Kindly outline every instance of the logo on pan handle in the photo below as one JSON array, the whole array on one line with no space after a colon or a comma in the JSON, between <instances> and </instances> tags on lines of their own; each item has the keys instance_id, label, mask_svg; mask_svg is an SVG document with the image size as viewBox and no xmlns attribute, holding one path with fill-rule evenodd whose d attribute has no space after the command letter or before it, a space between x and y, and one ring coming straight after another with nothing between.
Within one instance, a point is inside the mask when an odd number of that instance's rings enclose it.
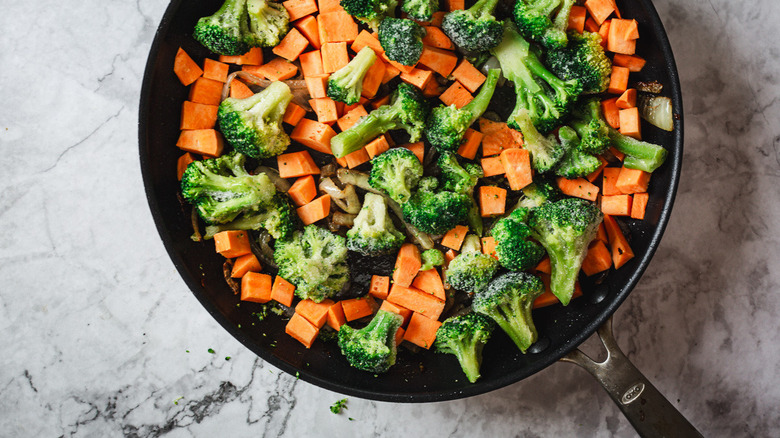
<instances>
[{"instance_id":1,"label":"logo on pan handle","mask_svg":"<svg viewBox=\"0 0 780 438\"><path fill-rule=\"evenodd\" d=\"M635 401L641 394L644 391L645 387L644 383L640 382L630 386L628 390L623 394L621 398L621 402L625 405L627 405Z\"/></svg>"}]
</instances>

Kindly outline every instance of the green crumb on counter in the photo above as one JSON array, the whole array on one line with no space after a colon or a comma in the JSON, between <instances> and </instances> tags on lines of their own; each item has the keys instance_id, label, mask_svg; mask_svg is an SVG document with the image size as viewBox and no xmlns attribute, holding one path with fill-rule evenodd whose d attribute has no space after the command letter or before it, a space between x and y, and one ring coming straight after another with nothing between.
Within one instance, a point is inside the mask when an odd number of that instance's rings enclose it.
<instances>
[{"instance_id":1,"label":"green crumb on counter","mask_svg":"<svg viewBox=\"0 0 780 438\"><path fill-rule=\"evenodd\" d=\"M335 414L340 414L342 410L346 410L347 409L346 402L347 404L347 399L345 398L340 400L339 400L332 405L330 407L330 411Z\"/></svg>"}]
</instances>

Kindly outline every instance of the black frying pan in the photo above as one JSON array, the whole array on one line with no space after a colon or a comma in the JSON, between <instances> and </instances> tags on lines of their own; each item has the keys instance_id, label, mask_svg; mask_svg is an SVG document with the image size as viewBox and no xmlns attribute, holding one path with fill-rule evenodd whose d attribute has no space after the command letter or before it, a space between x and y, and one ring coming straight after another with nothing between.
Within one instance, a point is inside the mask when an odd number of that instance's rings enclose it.
<instances>
[{"instance_id":1,"label":"black frying pan","mask_svg":"<svg viewBox=\"0 0 780 438\"><path fill-rule=\"evenodd\" d=\"M661 22L650 0L623 1L621 6L624 16L638 19L641 36L636 52L647 59L647 67L631 79L660 81L664 86L664 95L671 97L676 115L675 130L670 133L648 126L643 134L647 141L663 145L670 151L668 161L653 174L645 221L627 220L636 257L619 270L612 272L602 284L597 285L585 278L581 279L584 295L565 307L558 305L533 311L540 338L527 354L522 354L503 333L497 333L485 348L481 379L475 385L467 382L454 356L425 352L417 355L400 348L398 363L386 374L377 377L350 367L338 351L336 344L318 341L308 350L284 333L285 320L272 317L260 322L252 315L254 303L241 303L225 283L222 272L223 258L214 252L213 244L192 242L189 209L183 208L177 198L176 162L181 152L176 146L181 105L187 97L187 90L178 81L172 70L175 53L182 46L198 63L210 53L190 37L198 17L213 14L222 0L173 0L166 11L151 47L142 88L139 119L139 136L141 165L148 201L160 235L174 264L196 297L213 317L233 336L265 360L287 372L323 388L357 397L394 402L424 402L450 400L484 393L516 382L533 374L564 357L572 361L572 350L604 324L638 282L656 249L669 218L678 182L682 155L683 134L681 93L673 55Z\"/></svg>"}]
</instances>

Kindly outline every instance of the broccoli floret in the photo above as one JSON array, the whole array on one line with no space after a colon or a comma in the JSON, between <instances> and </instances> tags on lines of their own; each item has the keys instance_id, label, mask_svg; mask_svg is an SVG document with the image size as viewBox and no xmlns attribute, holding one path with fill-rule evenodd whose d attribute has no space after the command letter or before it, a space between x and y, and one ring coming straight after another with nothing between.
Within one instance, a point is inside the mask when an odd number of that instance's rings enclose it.
<instances>
[{"instance_id":1,"label":"broccoli floret","mask_svg":"<svg viewBox=\"0 0 780 438\"><path fill-rule=\"evenodd\" d=\"M248 0L226 0L217 12L210 16L203 17L198 20L193 32L194 38L212 52L223 55L244 55L251 47L245 40L245 36L249 31L246 3Z\"/></svg>"},{"instance_id":2,"label":"broccoli floret","mask_svg":"<svg viewBox=\"0 0 780 438\"><path fill-rule=\"evenodd\" d=\"M561 194L556 185L550 181L544 178L535 178L533 183L530 184L522 189L522 195L517 204L517 208L534 208L539 206L546 202L552 202L560 198Z\"/></svg>"},{"instance_id":3,"label":"broccoli floret","mask_svg":"<svg viewBox=\"0 0 780 438\"><path fill-rule=\"evenodd\" d=\"M247 0L247 10L249 21L249 32L245 35L245 39L252 47L273 47L277 45L287 33L289 29L289 14L283 4L265 0Z\"/></svg>"},{"instance_id":4,"label":"broccoli floret","mask_svg":"<svg viewBox=\"0 0 780 438\"><path fill-rule=\"evenodd\" d=\"M388 371L391 366L395 364L396 358L396 351L395 336L404 319L398 314L380 309L369 324L364 328L356 330L345 324L341 326L338 335L338 344L342 353L346 358L350 365L358 369L374 373L383 373Z\"/></svg>"},{"instance_id":5,"label":"broccoli floret","mask_svg":"<svg viewBox=\"0 0 780 438\"><path fill-rule=\"evenodd\" d=\"M429 106L422 94L417 88L406 83L402 83L397 86L390 104L381 106L362 118L354 125L348 129L338 134L331 139L331 150L338 159L362 148L372 139L388 131L396 129L404 129L410 136L410 142L415 142L420 139L429 111Z\"/></svg>"},{"instance_id":6,"label":"broccoli floret","mask_svg":"<svg viewBox=\"0 0 780 438\"><path fill-rule=\"evenodd\" d=\"M468 219L469 226L475 231L478 236L481 236L483 232L483 221L478 206L473 197L473 192L479 178L483 178L484 174L482 167L474 163L467 163L463 166L461 166L455 154L451 152L442 152L438 158L437 163L440 169L440 182L443 189L454 192L467 194L471 200L471 206L469 210Z\"/></svg>"},{"instance_id":7,"label":"broccoli floret","mask_svg":"<svg viewBox=\"0 0 780 438\"><path fill-rule=\"evenodd\" d=\"M578 31L568 31L568 43L565 47L549 49L546 54L546 62L552 72L564 80L577 79L582 85L584 93L592 94L605 92L609 84L612 67L612 63L605 53L601 43L601 36L597 33L584 31L581 35Z\"/></svg>"},{"instance_id":8,"label":"broccoli floret","mask_svg":"<svg viewBox=\"0 0 780 438\"><path fill-rule=\"evenodd\" d=\"M413 152L405 148L393 148L375 157L371 161L372 167L368 182L372 187L385 193L392 199L400 204L407 202L412 196L412 191L417 185L423 175L423 166Z\"/></svg>"},{"instance_id":9,"label":"broccoli floret","mask_svg":"<svg viewBox=\"0 0 780 438\"><path fill-rule=\"evenodd\" d=\"M405 0L402 4L401 9L411 18L417 21L424 22L431 21L434 12L439 10L439 0Z\"/></svg>"},{"instance_id":10,"label":"broccoli floret","mask_svg":"<svg viewBox=\"0 0 780 438\"><path fill-rule=\"evenodd\" d=\"M667 156L668 152L662 146L642 141L622 134L618 131L610 127L609 130L609 136L613 146L619 151L625 154L623 165L628 168L640 170L651 173L663 164Z\"/></svg>"},{"instance_id":11,"label":"broccoli floret","mask_svg":"<svg viewBox=\"0 0 780 438\"><path fill-rule=\"evenodd\" d=\"M470 234L465 238L461 248L461 253L456 256L449 264L446 272L446 280L449 285L458 290L470 293L478 292L487 287L499 267L499 263L496 259L489 255L482 253L480 238L473 234Z\"/></svg>"},{"instance_id":12,"label":"broccoli floret","mask_svg":"<svg viewBox=\"0 0 780 438\"><path fill-rule=\"evenodd\" d=\"M550 290L564 306L570 302L582 263L587 253L589 244L596 235L598 227L604 217L597 205L589 201L577 198L566 198L558 201L544 204L532 211L527 223L532 231L532 237L541 243L549 256L551 264L551 277Z\"/></svg>"},{"instance_id":13,"label":"broccoli floret","mask_svg":"<svg viewBox=\"0 0 780 438\"><path fill-rule=\"evenodd\" d=\"M482 52L487 51L499 44L503 35L502 24L492 14L499 0L478 0L471 8L463 10L455 10L445 15L442 22L442 30L459 48L468 53Z\"/></svg>"},{"instance_id":14,"label":"broccoli floret","mask_svg":"<svg viewBox=\"0 0 780 438\"><path fill-rule=\"evenodd\" d=\"M572 116L571 126L580 137L579 150L585 153L597 155L602 153L610 147L609 127L602 113L601 104L599 99L588 99L575 107Z\"/></svg>"},{"instance_id":15,"label":"broccoli floret","mask_svg":"<svg viewBox=\"0 0 780 438\"><path fill-rule=\"evenodd\" d=\"M320 302L337 294L348 284L350 277L349 268L347 264L347 252L346 239L315 225L306 225L303 232L295 231L289 240L276 240L274 248L274 260L279 269L279 275L296 286L295 294L302 299L311 299L316 302Z\"/></svg>"},{"instance_id":16,"label":"broccoli floret","mask_svg":"<svg viewBox=\"0 0 780 438\"><path fill-rule=\"evenodd\" d=\"M501 265L506 268L515 271L524 271L535 267L545 255L545 251L542 246L530 239L532 232L527 223L530 210L526 208L521 207L516 209L508 216L497 221L491 232L496 244L496 254Z\"/></svg>"},{"instance_id":17,"label":"broccoli floret","mask_svg":"<svg viewBox=\"0 0 780 438\"><path fill-rule=\"evenodd\" d=\"M207 159L191 163L184 172L181 183L182 194L185 200L195 206L200 217L208 224L222 224L232 221L238 216L245 213L254 213L264 208L270 203L276 193L275 187L267 175L263 173L256 175L249 174L244 168L245 156L235 151L217 158Z\"/></svg>"},{"instance_id":18,"label":"broccoli floret","mask_svg":"<svg viewBox=\"0 0 780 438\"><path fill-rule=\"evenodd\" d=\"M385 55L391 60L395 61L407 66L413 66L418 62L423 50L422 38L426 35L425 29L415 22L409 19L405 19L388 17L383 19L379 26L378 35L379 40L382 47L385 51Z\"/></svg>"},{"instance_id":19,"label":"broccoli floret","mask_svg":"<svg viewBox=\"0 0 780 438\"><path fill-rule=\"evenodd\" d=\"M445 320L439 328L437 332L435 345L438 352L452 354L456 356L466 377L471 383L475 383L480 377L480 369L482 361L482 352L495 327L494 321L484 316L473 312L458 316L452 317Z\"/></svg>"},{"instance_id":20,"label":"broccoli floret","mask_svg":"<svg viewBox=\"0 0 780 438\"><path fill-rule=\"evenodd\" d=\"M486 110L494 93L501 71L497 69L491 69L488 73L486 79L477 95L470 102L459 109L454 104L447 106L441 105L433 109L426 125L425 133L428 140L433 145L441 152L455 152L459 147L466 131Z\"/></svg>"},{"instance_id":21,"label":"broccoli floret","mask_svg":"<svg viewBox=\"0 0 780 438\"><path fill-rule=\"evenodd\" d=\"M398 4L397 0L340 0L340 4L345 10L345 11L370 27L373 31L377 31L382 20L386 17L394 17L396 8Z\"/></svg>"},{"instance_id":22,"label":"broccoli floret","mask_svg":"<svg viewBox=\"0 0 780 438\"><path fill-rule=\"evenodd\" d=\"M426 177L421 180L418 189L407 202L402 205L404 220L425 233L436 235L441 234L466 221L472 200L468 195L447 191L436 191L438 183L434 177Z\"/></svg>"},{"instance_id":23,"label":"broccoli floret","mask_svg":"<svg viewBox=\"0 0 780 438\"><path fill-rule=\"evenodd\" d=\"M437 162L440 172L440 181L441 187L445 190L461 193L471 193L478 182L478 179L483 177L484 173L482 167L473 163L468 163L463 166L458 162L456 154L449 152L443 152L438 157Z\"/></svg>"},{"instance_id":24,"label":"broccoli floret","mask_svg":"<svg viewBox=\"0 0 780 438\"><path fill-rule=\"evenodd\" d=\"M290 139L282 127L282 120L288 105L292 98L291 89L283 82L273 82L262 91L250 97L243 99L227 98L219 105L218 118L220 129L228 143L236 150L252 158L261 159L275 156L284 152L290 143Z\"/></svg>"},{"instance_id":25,"label":"broccoli floret","mask_svg":"<svg viewBox=\"0 0 780 438\"><path fill-rule=\"evenodd\" d=\"M299 222L297 214L290 203L288 198L278 192L269 203L257 211L245 213L232 221L225 224L207 226L204 238L209 239L213 237L216 233L227 230L256 230L265 229L275 239L288 239L296 229Z\"/></svg>"},{"instance_id":26,"label":"broccoli floret","mask_svg":"<svg viewBox=\"0 0 780 438\"><path fill-rule=\"evenodd\" d=\"M355 219L352 227L347 233L347 247L351 250L370 256L385 254L395 251L400 248L405 239L405 235L396 229L388 213L385 197L369 192L365 196L361 210Z\"/></svg>"},{"instance_id":27,"label":"broccoli floret","mask_svg":"<svg viewBox=\"0 0 780 438\"><path fill-rule=\"evenodd\" d=\"M350 105L357 103L361 96L363 81L367 72L376 61L376 53L369 47L363 47L357 54L348 64L330 75L328 80L327 95L332 99Z\"/></svg>"},{"instance_id":28,"label":"broccoli floret","mask_svg":"<svg viewBox=\"0 0 780 438\"><path fill-rule=\"evenodd\" d=\"M563 126L559 130L558 134L561 142L566 152L555 171L556 175L568 178L576 178L586 176L596 171L601 165L599 158L595 156L580 150L580 140L575 131L571 128L567 126Z\"/></svg>"},{"instance_id":29,"label":"broccoli floret","mask_svg":"<svg viewBox=\"0 0 780 438\"><path fill-rule=\"evenodd\" d=\"M511 272L500 275L493 280L485 291L477 293L472 304L472 309L476 312L487 316L494 320L513 341L523 353L536 341L538 336L531 313L533 301L546 290L543 282L536 276L522 272Z\"/></svg>"},{"instance_id":30,"label":"broccoli floret","mask_svg":"<svg viewBox=\"0 0 780 438\"><path fill-rule=\"evenodd\" d=\"M444 254L440 250L436 249L429 249L422 252L421 255L422 267L421 265L420 271L426 271L438 266L443 266L445 262Z\"/></svg>"},{"instance_id":31,"label":"broccoli floret","mask_svg":"<svg viewBox=\"0 0 780 438\"><path fill-rule=\"evenodd\" d=\"M530 152L533 167L537 172L542 173L552 170L560 161L564 156L566 152L565 146L557 140L554 134L544 136L537 130L532 121L528 110L521 109L515 113L513 122L519 131L523 132L524 148Z\"/></svg>"},{"instance_id":32,"label":"broccoli floret","mask_svg":"<svg viewBox=\"0 0 780 438\"><path fill-rule=\"evenodd\" d=\"M491 51L499 61L504 77L513 82L517 98L515 107L507 122L512 128L521 130L526 135L519 117L529 117L537 130L547 133L557 126L568 113L582 90L581 84L575 79L564 81L554 75L542 65L534 49L516 30L512 24L507 21L504 25L504 35L500 44ZM522 114L523 110L527 111L527 115Z\"/></svg>"},{"instance_id":33,"label":"broccoli floret","mask_svg":"<svg viewBox=\"0 0 780 438\"><path fill-rule=\"evenodd\" d=\"M518 0L515 6L513 18L521 33L524 37L539 44L546 49L561 48L567 45L567 36L565 30L568 25L570 13L575 0Z\"/></svg>"}]
</instances>

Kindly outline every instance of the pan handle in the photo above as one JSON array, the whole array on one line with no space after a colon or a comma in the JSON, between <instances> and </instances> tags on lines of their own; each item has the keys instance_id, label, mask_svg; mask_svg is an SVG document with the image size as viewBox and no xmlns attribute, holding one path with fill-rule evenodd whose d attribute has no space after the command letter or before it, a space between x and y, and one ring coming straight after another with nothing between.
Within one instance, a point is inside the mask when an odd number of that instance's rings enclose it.
<instances>
[{"instance_id":1,"label":"pan handle","mask_svg":"<svg viewBox=\"0 0 780 438\"><path fill-rule=\"evenodd\" d=\"M619 348L612 332L612 316L598 329L598 335L607 352L607 358L602 362L596 362L577 348L559 360L579 365L594 376L617 405L641 437L703 437L692 424L668 401L628 359Z\"/></svg>"}]
</instances>

